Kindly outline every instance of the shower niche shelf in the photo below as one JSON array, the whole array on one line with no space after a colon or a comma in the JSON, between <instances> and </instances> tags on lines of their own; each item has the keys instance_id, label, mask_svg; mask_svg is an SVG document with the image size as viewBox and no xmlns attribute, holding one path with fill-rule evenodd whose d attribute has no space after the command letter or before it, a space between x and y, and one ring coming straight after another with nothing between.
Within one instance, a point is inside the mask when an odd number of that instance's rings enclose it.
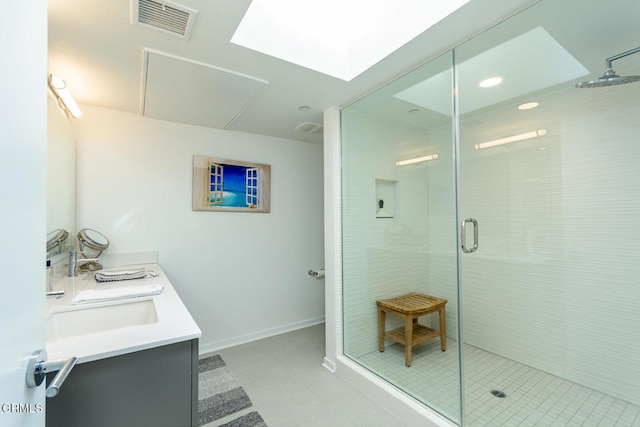
<instances>
[{"instance_id":1,"label":"shower niche shelf","mask_svg":"<svg viewBox=\"0 0 640 427\"><path fill-rule=\"evenodd\" d=\"M397 188L398 182L397 180L375 179L375 216L380 219L385 218L393 218L396 216L397 202Z\"/></svg>"}]
</instances>

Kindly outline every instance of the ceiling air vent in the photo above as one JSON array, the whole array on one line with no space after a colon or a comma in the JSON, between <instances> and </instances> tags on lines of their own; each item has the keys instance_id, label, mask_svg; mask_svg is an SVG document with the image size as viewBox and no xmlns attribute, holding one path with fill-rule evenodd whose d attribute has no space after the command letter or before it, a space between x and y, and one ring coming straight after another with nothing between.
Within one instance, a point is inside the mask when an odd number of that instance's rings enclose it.
<instances>
[{"instance_id":1,"label":"ceiling air vent","mask_svg":"<svg viewBox=\"0 0 640 427\"><path fill-rule=\"evenodd\" d=\"M154 28L168 33L186 38L189 38L195 17L198 11L166 0L131 0L131 22Z\"/></svg>"},{"instance_id":2,"label":"ceiling air vent","mask_svg":"<svg viewBox=\"0 0 640 427\"><path fill-rule=\"evenodd\" d=\"M324 127L320 124L309 122L303 122L296 126L295 129L296 132L301 132L313 134L317 134L322 132L323 128Z\"/></svg>"}]
</instances>

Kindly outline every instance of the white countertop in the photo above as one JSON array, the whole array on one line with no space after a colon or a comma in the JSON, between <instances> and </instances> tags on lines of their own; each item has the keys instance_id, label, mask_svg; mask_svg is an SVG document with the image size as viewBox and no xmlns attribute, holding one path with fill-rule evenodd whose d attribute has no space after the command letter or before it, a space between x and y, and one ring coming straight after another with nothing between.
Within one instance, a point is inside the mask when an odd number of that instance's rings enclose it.
<instances>
[{"instance_id":1,"label":"white countertop","mask_svg":"<svg viewBox=\"0 0 640 427\"><path fill-rule=\"evenodd\" d=\"M143 268L160 274L153 278L102 283L98 283L93 277L93 273L82 273L75 277L66 277L57 281L52 290L65 290L65 297L57 299L48 297L46 303L48 323L52 314L56 312L118 304L153 299L157 316L157 322L143 325L130 326L53 340L47 335L46 349L49 360L65 359L74 356L78 358L78 363L83 363L202 337L201 332L177 293L158 264L126 265L121 268L112 268L108 270L130 270ZM73 298L79 291L93 289L112 289L117 287L140 286L143 285L162 285L164 289L161 294L139 298L129 298L125 300L77 305L72 305Z\"/></svg>"}]
</instances>

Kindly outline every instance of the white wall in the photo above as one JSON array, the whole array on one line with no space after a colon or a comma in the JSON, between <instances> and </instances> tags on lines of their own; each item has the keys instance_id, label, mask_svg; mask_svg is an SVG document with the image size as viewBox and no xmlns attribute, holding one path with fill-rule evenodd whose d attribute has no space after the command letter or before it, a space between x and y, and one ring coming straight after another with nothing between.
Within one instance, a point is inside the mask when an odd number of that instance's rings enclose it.
<instances>
[{"instance_id":1,"label":"white wall","mask_svg":"<svg viewBox=\"0 0 640 427\"><path fill-rule=\"evenodd\" d=\"M306 271L323 267L323 239L322 146L285 139L199 127L143 118L138 115L83 105L85 116L74 124L78 139L78 191L77 228L89 227L102 231L111 241L108 253L124 253L158 251L160 263L202 330L201 353L324 321L324 281L311 278ZM192 212L192 163L194 154L271 164L271 213Z\"/></svg>"}]
</instances>

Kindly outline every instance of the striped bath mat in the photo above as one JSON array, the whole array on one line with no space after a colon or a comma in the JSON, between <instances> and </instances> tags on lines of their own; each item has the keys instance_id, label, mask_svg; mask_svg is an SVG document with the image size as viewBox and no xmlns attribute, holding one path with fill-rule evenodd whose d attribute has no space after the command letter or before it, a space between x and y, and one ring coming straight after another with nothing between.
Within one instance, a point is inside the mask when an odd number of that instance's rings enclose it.
<instances>
[{"instance_id":1,"label":"striped bath mat","mask_svg":"<svg viewBox=\"0 0 640 427\"><path fill-rule=\"evenodd\" d=\"M244 390L238 383L220 355L199 359L199 382L198 407L199 425L201 426L226 417L230 417L230 421L221 425L229 427L266 427L266 424L258 412L254 411L237 418L233 418L229 416L252 406L252 402Z\"/></svg>"}]
</instances>

